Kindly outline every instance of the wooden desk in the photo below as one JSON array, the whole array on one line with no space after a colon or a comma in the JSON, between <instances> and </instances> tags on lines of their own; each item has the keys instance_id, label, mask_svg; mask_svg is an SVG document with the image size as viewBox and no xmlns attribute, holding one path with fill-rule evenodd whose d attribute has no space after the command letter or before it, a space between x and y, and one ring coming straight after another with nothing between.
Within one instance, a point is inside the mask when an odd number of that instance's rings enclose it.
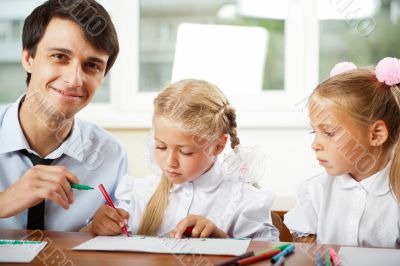
<instances>
[{"instance_id":1,"label":"wooden desk","mask_svg":"<svg viewBox=\"0 0 400 266\"><path fill-rule=\"evenodd\" d=\"M157 254L125 252L82 251L74 251L71 248L93 237L90 233L68 232L43 231L21 230L14 230L0 229L0 239L10 239L39 240L48 242L47 246L42 250L34 260L31 265L63 265L67 266L78 265L94 265L98 266L107 265L141 265L141 266L154 265L212 265L223 261L232 257L228 256L213 256L191 255ZM310 265L314 265L315 252L324 252L327 248L332 247L338 252L339 246L296 244L296 249L295 253L289 256L286 261L284 266L299 265L305 266ZM252 241L250 245L249 250L257 251L277 245L278 243L256 241ZM253 265L271 265L270 262L264 261ZM13 266L18 265L28 265L26 264L12 264Z\"/></svg>"}]
</instances>

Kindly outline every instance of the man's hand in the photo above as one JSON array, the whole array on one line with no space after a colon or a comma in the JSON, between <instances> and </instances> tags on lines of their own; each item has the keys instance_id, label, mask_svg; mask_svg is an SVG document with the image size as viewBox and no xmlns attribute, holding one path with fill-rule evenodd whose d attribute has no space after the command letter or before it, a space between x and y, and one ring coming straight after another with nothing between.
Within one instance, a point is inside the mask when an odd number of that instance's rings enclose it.
<instances>
[{"instance_id":1,"label":"man's hand","mask_svg":"<svg viewBox=\"0 0 400 266\"><path fill-rule=\"evenodd\" d=\"M169 237L177 238L181 238L188 227L193 227L191 237L198 238L205 238L209 237L218 238L225 238L230 237L220 229L212 222L203 216L197 215L189 215L178 223L175 229L169 233Z\"/></svg>"},{"instance_id":2,"label":"man's hand","mask_svg":"<svg viewBox=\"0 0 400 266\"><path fill-rule=\"evenodd\" d=\"M79 179L74 175L64 166L56 166L36 165L30 169L16 182L0 193L0 218L6 218L16 215L26 209L36 205L45 199L53 201L65 209L69 209L69 205L73 203L73 194L70 183L79 183Z\"/></svg>"},{"instance_id":3,"label":"man's hand","mask_svg":"<svg viewBox=\"0 0 400 266\"><path fill-rule=\"evenodd\" d=\"M128 225L129 213L122 209L118 208L115 209L107 205L104 205L98 209L95 214L92 221L91 228L92 232L98 235L116 235L121 234L123 227Z\"/></svg>"}]
</instances>

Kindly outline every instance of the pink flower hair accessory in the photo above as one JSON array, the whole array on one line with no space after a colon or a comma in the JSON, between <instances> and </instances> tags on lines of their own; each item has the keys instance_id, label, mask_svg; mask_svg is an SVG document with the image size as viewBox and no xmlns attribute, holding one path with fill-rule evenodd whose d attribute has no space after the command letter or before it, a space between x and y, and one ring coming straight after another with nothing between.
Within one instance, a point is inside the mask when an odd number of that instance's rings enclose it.
<instances>
[{"instance_id":1,"label":"pink flower hair accessory","mask_svg":"<svg viewBox=\"0 0 400 266\"><path fill-rule=\"evenodd\" d=\"M391 86L395 85L400 83L400 63L399 59L391 57L386 57L379 61L379 62L376 67L376 76L379 82L384 82L386 85Z\"/></svg>"},{"instance_id":2,"label":"pink flower hair accessory","mask_svg":"<svg viewBox=\"0 0 400 266\"><path fill-rule=\"evenodd\" d=\"M333 68L330 73L330 77L336 76L336 75L356 69L357 69L357 67L354 63L350 62L339 62L341 63L337 63Z\"/></svg>"}]
</instances>

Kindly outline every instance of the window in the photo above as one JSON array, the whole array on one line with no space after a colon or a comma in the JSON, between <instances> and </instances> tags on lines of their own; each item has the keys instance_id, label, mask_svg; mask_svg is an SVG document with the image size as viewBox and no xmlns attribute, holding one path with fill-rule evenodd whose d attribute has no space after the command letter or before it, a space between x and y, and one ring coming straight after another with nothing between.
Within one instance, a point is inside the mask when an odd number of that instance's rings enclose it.
<instances>
[{"instance_id":1,"label":"window","mask_svg":"<svg viewBox=\"0 0 400 266\"><path fill-rule=\"evenodd\" d=\"M250 94L245 91L230 96L230 101L238 111L238 123L244 127L304 127L306 120L303 113L299 113L296 104L305 98L318 81L318 22L316 14L316 0L289 0L283 1L261 0L215 1L174 0L162 1L158 0L132 1L114 0L113 5L113 20L118 32L121 48L119 57L112 71L110 83L110 106L93 104L81 111L80 116L108 127L151 127L152 102L158 91L170 80L177 26L184 22L211 24L212 23L234 25L261 26L267 29L271 35L265 67L263 90L255 94Z\"/></svg>"},{"instance_id":2,"label":"window","mask_svg":"<svg viewBox=\"0 0 400 266\"><path fill-rule=\"evenodd\" d=\"M25 83L26 75L20 62L21 60L21 36L23 21L21 18L15 17L7 12L8 16L0 16L0 87L2 92L0 95L0 102L6 103L14 101L18 96L22 94L25 88Z\"/></svg>"},{"instance_id":3,"label":"window","mask_svg":"<svg viewBox=\"0 0 400 266\"><path fill-rule=\"evenodd\" d=\"M272 4L267 1L252 1L224 0L202 1L190 0L178 1L174 0L158 1L140 0L140 82L139 91L159 91L171 77L177 31L180 24L184 23L217 24L243 26L256 26L265 28L269 35L268 50L264 69L263 90L284 90L284 31L288 8L287 1Z\"/></svg>"},{"instance_id":4,"label":"window","mask_svg":"<svg viewBox=\"0 0 400 266\"><path fill-rule=\"evenodd\" d=\"M400 25L400 0L373 0L348 2L344 1L319 1L320 35L320 60L319 79L322 80L328 77L330 71L336 63L343 61L350 61L354 63L358 66L375 65L383 58L388 56L400 58L400 35L397 33Z\"/></svg>"}]
</instances>

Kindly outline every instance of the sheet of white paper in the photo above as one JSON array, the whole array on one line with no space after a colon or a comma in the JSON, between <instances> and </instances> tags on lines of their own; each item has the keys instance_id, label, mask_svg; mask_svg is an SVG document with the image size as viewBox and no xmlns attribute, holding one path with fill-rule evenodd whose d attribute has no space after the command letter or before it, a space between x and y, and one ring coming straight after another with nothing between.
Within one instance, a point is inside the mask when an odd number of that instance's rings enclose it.
<instances>
[{"instance_id":1,"label":"sheet of white paper","mask_svg":"<svg viewBox=\"0 0 400 266\"><path fill-rule=\"evenodd\" d=\"M31 262L40 251L46 246L47 242L38 242L40 243L30 244L1 244L0 247L0 263L6 263L4 262L15 263L27 263Z\"/></svg>"},{"instance_id":2,"label":"sheet of white paper","mask_svg":"<svg viewBox=\"0 0 400 266\"><path fill-rule=\"evenodd\" d=\"M400 249L371 248L344 247L341 247L338 254L341 262L341 266L355 266L353 265L372 266L381 265L388 266L400 266Z\"/></svg>"},{"instance_id":3,"label":"sheet of white paper","mask_svg":"<svg viewBox=\"0 0 400 266\"><path fill-rule=\"evenodd\" d=\"M250 239L218 239L204 238L206 239L190 238L179 239L151 237L135 236L131 237L121 236L98 236L73 248L75 250L92 250L115 251L130 251L139 252L162 253L187 254L221 255L239 255L246 252L250 242Z\"/></svg>"}]
</instances>

